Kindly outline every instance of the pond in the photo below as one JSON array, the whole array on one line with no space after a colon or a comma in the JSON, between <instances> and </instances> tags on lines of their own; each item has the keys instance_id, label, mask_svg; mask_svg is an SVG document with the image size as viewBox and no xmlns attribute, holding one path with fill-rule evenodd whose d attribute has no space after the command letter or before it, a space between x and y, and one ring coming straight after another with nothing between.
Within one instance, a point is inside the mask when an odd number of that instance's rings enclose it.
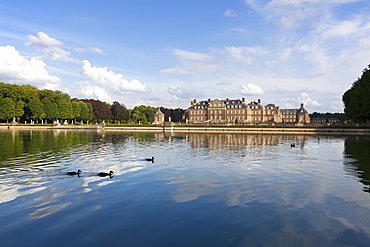
<instances>
[{"instance_id":1,"label":"pond","mask_svg":"<svg viewBox=\"0 0 370 247\"><path fill-rule=\"evenodd\" d=\"M100 131L32 130L0 130L0 238L2 247L15 246L251 246L370 246L370 136L251 134L187 134L104 132ZM113 170L113 176L100 177L96 174ZM65 175L70 171L76 171L82 169L81 175ZM155 156L154 162L144 160Z\"/></svg>"}]
</instances>

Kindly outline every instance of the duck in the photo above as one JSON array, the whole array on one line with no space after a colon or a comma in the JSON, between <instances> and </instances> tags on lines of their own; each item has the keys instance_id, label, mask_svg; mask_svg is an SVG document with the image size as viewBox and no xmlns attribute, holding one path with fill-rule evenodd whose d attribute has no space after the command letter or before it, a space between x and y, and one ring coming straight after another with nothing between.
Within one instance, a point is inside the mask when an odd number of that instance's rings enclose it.
<instances>
[{"instance_id":1,"label":"duck","mask_svg":"<svg viewBox=\"0 0 370 247\"><path fill-rule=\"evenodd\" d=\"M295 143L291 143L291 148L295 147Z\"/></svg>"},{"instance_id":2,"label":"duck","mask_svg":"<svg viewBox=\"0 0 370 247\"><path fill-rule=\"evenodd\" d=\"M79 168L77 172L69 172L65 173L68 175L78 175L79 176L82 171L81 171Z\"/></svg>"},{"instance_id":3,"label":"duck","mask_svg":"<svg viewBox=\"0 0 370 247\"><path fill-rule=\"evenodd\" d=\"M113 173L114 175L114 172L112 171L108 172L110 173L103 172L99 172L98 175L102 177L109 176L111 177Z\"/></svg>"},{"instance_id":4,"label":"duck","mask_svg":"<svg viewBox=\"0 0 370 247\"><path fill-rule=\"evenodd\" d=\"M154 157L150 158L147 158L144 160L148 161L152 161L150 162L154 163Z\"/></svg>"}]
</instances>

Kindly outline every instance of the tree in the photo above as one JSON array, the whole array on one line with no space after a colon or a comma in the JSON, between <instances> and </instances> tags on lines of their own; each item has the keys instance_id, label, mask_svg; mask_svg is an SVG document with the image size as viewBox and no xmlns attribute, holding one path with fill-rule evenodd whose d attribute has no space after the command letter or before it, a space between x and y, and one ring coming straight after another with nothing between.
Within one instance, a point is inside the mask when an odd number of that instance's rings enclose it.
<instances>
[{"instance_id":1,"label":"tree","mask_svg":"<svg viewBox=\"0 0 370 247\"><path fill-rule=\"evenodd\" d=\"M59 99L57 102L57 104L59 112L58 118L64 120L69 119L73 119L73 115L72 106L71 102L68 101L64 99Z\"/></svg>"},{"instance_id":2,"label":"tree","mask_svg":"<svg viewBox=\"0 0 370 247\"><path fill-rule=\"evenodd\" d=\"M90 121L92 120L92 105L90 103L86 103L82 101L79 101L79 103L81 111L79 120Z\"/></svg>"},{"instance_id":3,"label":"tree","mask_svg":"<svg viewBox=\"0 0 370 247\"><path fill-rule=\"evenodd\" d=\"M38 120L42 120L45 116L46 115L43 108L44 107L41 101L37 98L34 98L30 100L28 104L28 109L29 107L30 113L29 118L34 119L38 122Z\"/></svg>"},{"instance_id":4,"label":"tree","mask_svg":"<svg viewBox=\"0 0 370 247\"><path fill-rule=\"evenodd\" d=\"M165 114L165 121L169 121L169 117L171 117L171 121L174 122L178 122L182 121L182 117L185 112L185 110L179 108L175 109L169 109L162 107L160 108L161 112Z\"/></svg>"},{"instance_id":5,"label":"tree","mask_svg":"<svg viewBox=\"0 0 370 247\"><path fill-rule=\"evenodd\" d=\"M15 105L14 101L10 98L0 98L0 119L5 120L8 122L8 120L14 117L15 117Z\"/></svg>"},{"instance_id":6,"label":"tree","mask_svg":"<svg viewBox=\"0 0 370 247\"><path fill-rule=\"evenodd\" d=\"M363 70L362 76L355 81L352 85L352 87L343 94L342 99L345 106L344 110L347 116L353 120L357 122L370 122L370 63L368 67Z\"/></svg>"},{"instance_id":7,"label":"tree","mask_svg":"<svg viewBox=\"0 0 370 247\"><path fill-rule=\"evenodd\" d=\"M21 117L23 116L25 111L24 110L25 104L22 100L18 100L15 106L15 111L14 116L17 120L18 122L20 118Z\"/></svg>"},{"instance_id":8,"label":"tree","mask_svg":"<svg viewBox=\"0 0 370 247\"><path fill-rule=\"evenodd\" d=\"M35 87L28 85L21 85L19 86L17 85L14 86L19 87L18 90L19 90L19 94L22 100L27 104L32 99L39 99L39 89L38 89Z\"/></svg>"},{"instance_id":9,"label":"tree","mask_svg":"<svg viewBox=\"0 0 370 247\"><path fill-rule=\"evenodd\" d=\"M154 107L141 105L142 106L135 106L130 112L131 118L137 121L139 121L143 123L152 122L154 121L154 114L155 114L157 110L158 109Z\"/></svg>"},{"instance_id":10,"label":"tree","mask_svg":"<svg viewBox=\"0 0 370 247\"><path fill-rule=\"evenodd\" d=\"M45 117L47 120L51 120L51 121L58 118L59 114L59 112L58 105L54 102L52 102L49 98L45 98L40 102L42 102L44 107Z\"/></svg>"},{"instance_id":11,"label":"tree","mask_svg":"<svg viewBox=\"0 0 370 247\"><path fill-rule=\"evenodd\" d=\"M41 100L46 99L48 99L52 102L56 102L55 103L59 100L63 100L70 101L70 97L69 95L58 90L52 91L53 90L43 89L45 90L40 90L39 93L40 96L39 96Z\"/></svg>"},{"instance_id":12,"label":"tree","mask_svg":"<svg viewBox=\"0 0 370 247\"><path fill-rule=\"evenodd\" d=\"M71 103L72 107L73 117L75 120L76 123L76 119L80 118L81 113L81 109L79 103L75 101L74 101L72 102Z\"/></svg>"},{"instance_id":13,"label":"tree","mask_svg":"<svg viewBox=\"0 0 370 247\"><path fill-rule=\"evenodd\" d=\"M129 120L130 116L130 114L128 110L125 105L118 103L120 102L115 101L111 106L111 109L110 107L113 117L113 119L117 121L125 121Z\"/></svg>"},{"instance_id":14,"label":"tree","mask_svg":"<svg viewBox=\"0 0 370 247\"><path fill-rule=\"evenodd\" d=\"M80 101L82 101L86 103L90 103L92 107L93 111L92 112L92 119L93 121L112 120L113 118L113 117L110 110L110 105L99 100L89 99L84 99Z\"/></svg>"}]
</instances>

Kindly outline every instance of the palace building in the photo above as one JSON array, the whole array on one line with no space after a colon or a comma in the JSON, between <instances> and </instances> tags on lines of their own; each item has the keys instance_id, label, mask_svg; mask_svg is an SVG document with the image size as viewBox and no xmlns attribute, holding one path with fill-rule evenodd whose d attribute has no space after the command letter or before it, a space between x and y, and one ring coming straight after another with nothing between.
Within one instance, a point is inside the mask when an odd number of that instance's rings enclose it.
<instances>
[{"instance_id":1,"label":"palace building","mask_svg":"<svg viewBox=\"0 0 370 247\"><path fill-rule=\"evenodd\" d=\"M245 102L245 98L234 100L227 99L225 100L217 100L219 99L196 102L198 101L195 99L191 101L191 105L186 112L188 116L187 121L190 123L256 123L271 122L280 123L284 122L293 123L309 123L310 119L307 111L302 103L300 109L282 109L274 104L268 104L263 107L259 98L257 102L253 101L248 103Z\"/></svg>"}]
</instances>

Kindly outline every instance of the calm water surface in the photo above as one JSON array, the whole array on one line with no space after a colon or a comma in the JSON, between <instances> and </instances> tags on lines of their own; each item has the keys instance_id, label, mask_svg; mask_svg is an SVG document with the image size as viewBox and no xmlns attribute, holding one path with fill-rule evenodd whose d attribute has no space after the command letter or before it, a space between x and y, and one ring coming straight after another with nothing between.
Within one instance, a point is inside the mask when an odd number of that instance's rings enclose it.
<instances>
[{"instance_id":1,"label":"calm water surface","mask_svg":"<svg viewBox=\"0 0 370 247\"><path fill-rule=\"evenodd\" d=\"M0 246L211 246L370 246L370 136L261 135L227 134L160 134L82 131L20 131L2 130L0 134ZM114 177L98 177L97 172L114 170ZM64 173L82 169L82 176L69 176ZM155 163L144 160L155 155ZM297 143L295 148L289 147L292 142Z\"/></svg>"}]
</instances>

